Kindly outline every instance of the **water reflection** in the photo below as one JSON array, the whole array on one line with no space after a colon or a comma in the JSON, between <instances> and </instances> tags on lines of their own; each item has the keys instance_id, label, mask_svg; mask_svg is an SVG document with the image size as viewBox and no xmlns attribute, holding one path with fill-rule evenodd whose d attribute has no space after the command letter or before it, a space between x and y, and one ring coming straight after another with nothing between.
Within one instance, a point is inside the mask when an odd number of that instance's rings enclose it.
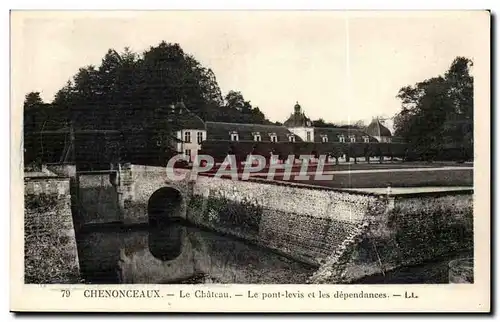
<instances>
[{"instance_id":1,"label":"water reflection","mask_svg":"<svg viewBox=\"0 0 500 322\"><path fill-rule=\"evenodd\" d=\"M185 227L178 221L169 220L158 225L149 225L148 234L148 244L149 250L154 257L162 261L168 261L176 259L182 253L182 242L185 235Z\"/></svg>"},{"instance_id":2,"label":"water reflection","mask_svg":"<svg viewBox=\"0 0 500 322\"><path fill-rule=\"evenodd\" d=\"M163 227L168 226L169 221L175 221L182 218L181 209L182 199L182 195L177 189L169 187L164 187L159 189L152 194L148 202L148 215L149 225L155 227L159 226Z\"/></svg>"},{"instance_id":3,"label":"water reflection","mask_svg":"<svg viewBox=\"0 0 500 322\"><path fill-rule=\"evenodd\" d=\"M182 196L178 190L170 187L164 187L153 193L148 203L148 218L149 222L148 231L148 243L150 252L156 258L162 261L168 261L176 259L182 253L182 242L185 235L185 228L180 224L181 216L181 211Z\"/></svg>"},{"instance_id":4,"label":"water reflection","mask_svg":"<svg viewBox=\"0 0 500 322\"><path fill-rule=\"evenodd\" d=\"M296 284L305 283L308 277L314 272L314 268L297 262L256 246L189 225L179 221L171 221L165 226L154 226L147 225L131 227L94 227L79 234L78 241L79 253L82 276L87 283L163 284L188 283L199 283L209 280L225 283L289 283Z\"/></svg>"}]
</instances>

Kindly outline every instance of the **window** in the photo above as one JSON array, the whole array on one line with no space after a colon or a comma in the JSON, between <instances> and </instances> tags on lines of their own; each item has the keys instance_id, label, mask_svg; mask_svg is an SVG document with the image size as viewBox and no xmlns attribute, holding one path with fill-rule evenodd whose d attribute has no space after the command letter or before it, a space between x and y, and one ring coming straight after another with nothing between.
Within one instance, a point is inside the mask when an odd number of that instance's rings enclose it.
<instances>
[{"instance_id":1,"label":"window","mask_svg":"<svg viewBox=\"0 0 500 322\"><path fill-rule=\"evenodd\" d=\"M191 143L191 133L188 131L186 131L184 135L184 139L185 143Z\"/></svg>"},{"instance_id":2,"label":"window","mask_svg":"<svg viewBox=\"0 0 500 322\"><path fill-rule=\"evenodd\" d=\"M230 134L231 141L238 141L239 137L238 138L238 134L233 132L233 133Z\"/></svg>"},{"instance_id":3,"label":"window","mask_svg":"<svg viewBox=\"0 0 500 322\"><path fill-rule=\"evenodd\" d=\"M370 138L367 136L362 137L364 138L364 142L367 143L371 142L370 141Z\"/></svg>"},{"instance_id":4,"label":"window","mask_svg":"<svg viewBox=\"0 0 500 322\"><path fill-rule=\"evenodd\" d=\"M200 144L202 143L203 139L203 132L198 132L197 135L197 143Z\"/></svg>"},{"instance_id":5,"label":"window","mask_svg":"<svg viewBox=\"0 0 500 322\"><path fill-rule=\"evenodd\" d=\"M291 142L295 142L295 136L293 135L289 135L289 141Z\"/></svg>"},{"instance_id":6,"label":"window","mask_svg":"<svg viewBox=\"0 0 500 322\"><path fill-rule=\"evenodd\" d=\"M185 151L185 155L190 157L191 155L191 150L190 149L186 149Z\"/></svg>"},{"instance_id":7,"label":"window","mask_svg":"<svg viewBox=\"0 0 500 322\"><path fill-rule=\"evenodd\" d=\"M307 139L306 139L309 143L311 140L311 133L309 130L306 134Z\"/></svg>"},{"instance_id":8,"label":"window","mask_svg":"<svg viewBox=\"0 0 500 322\"><path fill-rule=\"evenodd\" d=\"M327 135L323 135L322 138L322 142L324 143L328 142L328 136Z\"/></svg>"},{"instance_id":9,"label":"window","mask_svg":"<svg viewBox=\"0 0 500 322\"><path fill-rule=\"evenodd\" d=\"M254 139L254 141L260 142L261 140L261 136L259 132L254 132L253 134L252 132Z\"/></svg>"},{"instance_id":10,"label":"window","mask_svg":"<svg viewBox=\"0 0 500 322\"><path fill-rule=\"evenodd\" d=\"M339 138L339 142L345 143L345 137L342 135L340 135Z\"/></svg>"},{"instance_id":11,"label":"window","mask_svg":"<svg viewBox=\"0 0 500 322\"><path fill-rule=\"evenodd\" d=\"M356 142L356 139L354 135L350 136L350 142L352 142L352 143Z\"/></svg>"}]
</instances>

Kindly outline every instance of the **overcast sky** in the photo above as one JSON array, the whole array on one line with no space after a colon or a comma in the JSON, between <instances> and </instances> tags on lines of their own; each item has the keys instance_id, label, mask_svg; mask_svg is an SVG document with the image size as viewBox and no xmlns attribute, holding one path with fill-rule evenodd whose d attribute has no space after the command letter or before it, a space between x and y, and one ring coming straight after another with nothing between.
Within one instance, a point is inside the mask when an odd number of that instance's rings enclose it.
<instances>
[{"instance_id":1,"label":"overcast sky","mask_svg":"<svg viewBox=\"0 0 500 322\"><path fill-rule=\"evenodd\" d=\"M14 26L13 40L19 49L12 61L18 63L13 70L18 79L15 95L22 97L29 91L39 91L45 101L50 102L55 94L81 67L91 64L98 65L109 47L121 51L126 45L138 53L164 41L180 44L182 48L215 73L223 95L230 90L241 91L246 99L259 108L273 121L284 121L292 111L295 102L299 101L307 115L313 119L322 118L328 121L345 122L361 119L369 122L374 115L393 116L400 108L400 101L395 97L401 87L444 73L456 56L465 56L474 59L480 46L474 46L479 34L474 19L480 17L478 13L456 12L384 13L316 11L312 12L275 11L231 12L149 12L39 13L26 16L23 23Z\"/></svg>"}]
</instances>

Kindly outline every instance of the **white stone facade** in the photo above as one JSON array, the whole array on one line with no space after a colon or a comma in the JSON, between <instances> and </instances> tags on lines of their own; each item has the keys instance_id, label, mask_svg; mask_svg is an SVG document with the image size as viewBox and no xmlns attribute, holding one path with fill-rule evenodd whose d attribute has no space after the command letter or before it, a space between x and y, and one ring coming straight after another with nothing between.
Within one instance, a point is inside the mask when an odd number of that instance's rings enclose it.
<instances>
[{"instance_id":1,"label":"white stone facade","mask_svg":"<svg viewBox=\"0 0 500 322\"><path fill-rule=\"evenodd\" d=\"M201 148L201 142L207 139L207 134L206 130L202 129L183 129L177 132L177 138L182 141L177 144L177 152L185 155L189 155L191 161L195 160L196 155L198 155L198 152Z\"/></svg>"},{"instance_id":2,"label":"white stone facade","mask_svg":"<svg viewBox=\"0 0 500 322\"><path fill-rule=\"evenodd\" d=\"M303 141L308 142L314 142L314 128L312 127L288 127L288 130L294 134L300 137Z\"/></svg>"}]
</instances>

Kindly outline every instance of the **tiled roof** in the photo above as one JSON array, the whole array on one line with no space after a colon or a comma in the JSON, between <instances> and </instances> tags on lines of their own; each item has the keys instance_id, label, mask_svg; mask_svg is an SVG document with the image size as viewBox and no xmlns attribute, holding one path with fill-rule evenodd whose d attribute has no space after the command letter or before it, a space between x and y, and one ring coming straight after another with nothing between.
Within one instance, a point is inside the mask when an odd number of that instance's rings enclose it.
<instances>
[{"instance_id":1,"label":"tiled roof","mask_svg":"<svg viewBox=\"0 0 500 322\"><path fill-rule=\"evenodd\" d=\"M306 117L304 113L300 112L296 112L292 114L291 114L289 118L284 122L284 125L288 127L308 127L312 126L312 124L311 120L307 117Z\"/></svg>"},{"instance_id":2,"label":"tiled roof","mask_svg":"<svg viewBox=\"0 0 500 322\"><path fill-rule=\"evenodd\" d=\"M339 142L338 136L344 135L345 139L345 142L350 142L350 137L354 135L357 142L364 142L364 137L369 136L371 142L377 142L377 140L364 132L360 130L352 129L341 128L325 127L314 127L314 142L323 142L322 139L323 136L327 136L329 142Z\"/></svg>"},{"instance_id":3,"label":"tiled roof","mask_svg":"<svg viewBox=\"0 0 500 322\"><path fill-rule=\"evenodd\" d=\"M183 102L180 102L175 105L175 117L179 125L183 129L205 129L205 124L201 118L192 112L187 108Z\"/></svg>"},{"instance_id":4,"label":"tiled roof","mask_svg":"<svg viewBox=\"0 0 500 322\"><path fill-rule=\"evenodd\" d=\"M289 135L294 135L285 126L275 125L253 124L236 123L216 122L205 122L207 133L207 141L220 140L230 140L230 132L237 132L239 141L254 141L254 137L253 133L259 133L261 137L262 142L271 142L270 133L276 133L279 142L289 142ZM298 142L302 140L296 135L294 140Z\"/></svg>"},{"instance_id":5,"label":"tiled roof","mask_svg":"<svg viewBox=\"0 0 500 322\"><path fill-rule=\"evenodd\" d=\"M388 137L392 136L390 130L383 125L382 125L378 119L374 119L366 129L366 133L367 133L371 136Z\"/></svg>"}]
</instances>

